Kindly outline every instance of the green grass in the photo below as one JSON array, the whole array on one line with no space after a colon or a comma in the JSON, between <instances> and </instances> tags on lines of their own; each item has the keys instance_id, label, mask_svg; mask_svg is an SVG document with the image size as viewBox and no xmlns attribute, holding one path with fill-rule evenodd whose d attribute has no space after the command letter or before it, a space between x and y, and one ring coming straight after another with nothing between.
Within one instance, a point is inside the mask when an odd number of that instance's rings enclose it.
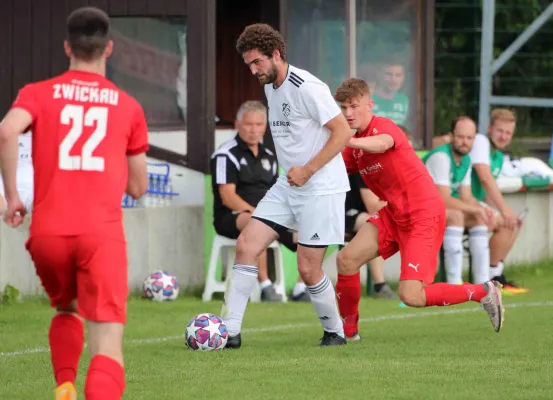
<instances>
[{"instance_id":1,"label":"green grass","mask_svg":"<svg viewBox=\"0 0 553 400\"><path fill-rule=\"evenodd\" d=\"M506 320L502 332L494 334L486 314L473 303L454 307L421 309L400 308L398 302L364 298L361 305L363 341L340 348L318 348L317 343L322 331L310 304L250 304L244 321L243 346L239 351L195 352L186 349L182 336L187 321L195 314L201 312L220 313L220 302L203 303L196 299L184 297L173 303L156 304L133 298L129 305L129 320L126 335L127 388L125 398L134 400L147 399L375 399L551 399L552 388L553 270L545 263L514 271L510 276L533 290L530 294L506 297ZM48 325L52 312L45 301L30 301L0 308L0 399L52 399L54 385L46 347ZM85 351L80 370L78 385L82 388L89 358Z\"/></svg>"}]
</instances>

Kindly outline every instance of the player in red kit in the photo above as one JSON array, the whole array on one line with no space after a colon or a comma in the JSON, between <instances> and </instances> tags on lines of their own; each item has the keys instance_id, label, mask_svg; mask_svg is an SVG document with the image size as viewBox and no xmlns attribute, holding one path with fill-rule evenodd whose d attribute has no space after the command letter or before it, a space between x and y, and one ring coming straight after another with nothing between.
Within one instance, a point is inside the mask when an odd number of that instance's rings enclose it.
<instances>
[{"instance_id":1,"label":"player in red kit","mask_svg":"<svg viewBox=\"0 0 553 400\"><path fill-rule=\"evenodd\" d=\"M481 303L487 312L496 333L500 330L503 320L503 311L500 284L491 281L481 284L456 285L444 283L433 283L438 261L438 253L441 246L446 224L444 203L422 161L417 155L404 134L397 125L387 118L373 116L369 86L364 80L353 78L347 80L336 90L335 97L350 126L356 133L342 153L349 173L360 173L368 188L387 205L369 219L346 247L340 251L337 258L338 278L336 289L340 312L343 319L346 337L352 340L359 339L358 326L359 313L358 308L361 292L359 270L361 266L379 255L386 259L399 251L401 256L401 270L398 294L405 304L412 307L445 306L472 301Z\"/></svg>"},{"instance_id":2,"label":"player in red kit","mask_svg":"<svg viewBox=\"0 0 553 400\"><path fill-rule=\"evenodd\" d=\"M68 71L51 79L27 85L21 89L12 107L0 125L0 163L8 205L5 221L12 226L20 225L26 211L18 196L16 188L18 136L30 126L33 133L33 159L35 179L33 215L27 247L44 288L57 312L51 322L49 337L52 365L57 384L56 395L57 400L76 399L75 382L78 364L84 344L83 319L87 321L89 350L91 355L84 391L87 400L120 400L125 388L122 347L128 293L126 241L122 221L121 201L125 192L138 199L147 191L146 152L148 148L147 126L142 108L136 101L105 78L106 59L112 52L113 44L110 38L110 22L108 16L99 9L88 7L75 10L67 19L67 38L64 46L71 63Z\"/></svg>"}]
</instances>

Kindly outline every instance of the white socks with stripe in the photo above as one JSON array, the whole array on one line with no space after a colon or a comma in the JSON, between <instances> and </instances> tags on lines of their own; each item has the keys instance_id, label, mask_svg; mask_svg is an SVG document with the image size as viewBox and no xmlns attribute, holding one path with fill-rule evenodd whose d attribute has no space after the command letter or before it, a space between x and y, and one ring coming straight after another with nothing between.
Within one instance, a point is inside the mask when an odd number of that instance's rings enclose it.
<instances>
[{"instance_id":1,"label":"white socks with stripe","mask_svg":"<svg viewBox=\"0 0 553 400\"><path fill-rule=\"evenodd\" d=\"M464 228L455 226L447 226L445 232L443 243L445 264L447 275L447 282L451 284L459 284L463 283L462 275L463 257L463 236Z\"/></svg>"},{"instance_id":2,"label":"white socks with stripe","mask_svg":"<svg viewBox=\"0 0 553 400\"><path fill-rule=\"evenodd\" d=\"M229 336L235 336L240 332L243 319L247 304L255 285L257 284L258 268L254 266L235 264L233 268L232 278L228 281L228 285L225 293L224 302L221 313L221 317L226 325Z\"/></svg>"},{"instance_id":3,"label":"white socks with stripe","mask_svg":"<svg viewBox=\"0 0 553 400\"><path fill-rule=\"evenodd\" d=\"M229 282L225 295L225 299L221 313L223 319L225 323L230 336L235 336L240 332L243 319L249 298L257 281L258 268L254 266L248 266L239 264L235 264L233 268L233 275ZM307 286L313 306L325 331L337 333L341 336L344 337L343 324L337 307L335 291L328 277L324 275L322 280L314 286Z\"/></svg>"},{"instance_id":4,"label":"white socks with stripe","mask_svg":"<svg viewBox=\"0 0 553 400\"><path fill-rule=\"evenodd\" d=\"M339 313L336 301L336 296L334 288L332 284L326 275L324 275L322 280L318 283L312 286L307 286L313 306L325 331L336 333L343 337L344 337L343 323Z\"/></svg>"},{"instance_id":5,"label":"white socks with stripe","mask_svg":"<svg viewBox=\"0 0 553 400\"><path fill-rule=\"evenodd\" d=\"M469 249L472 257L472 261L473 283L477 284L481 284L489 280L490 268L490 258L489 243L488 230L487 226L475 226L469 230Z\"/></svg>"}]
</instances>

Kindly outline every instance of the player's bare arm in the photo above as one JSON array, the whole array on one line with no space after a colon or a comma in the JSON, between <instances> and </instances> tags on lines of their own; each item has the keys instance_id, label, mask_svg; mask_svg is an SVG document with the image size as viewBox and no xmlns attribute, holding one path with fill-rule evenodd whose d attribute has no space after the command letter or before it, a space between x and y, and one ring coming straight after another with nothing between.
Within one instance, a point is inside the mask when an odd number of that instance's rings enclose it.
<instances>
[{"instance_id":1,"label":"player's bare arm","mask_svg":"<svg viewBox=\"0 0 553 400\"><path fill-rule=\"evenodd\" d=\"M0 124L0 166L6 192L6 197L8 201L18 198L16 183L16 177L18 157L18 136L24 132L32 124L32 117L29 112L21 108L13 108L7 114Z\"/></svg>"},{"instance_id":2,"label":"player's bare arm","mask_svg":"<svg viewBox=\"0 0 553 400\"><path fill-rule=\"evenodd\" d=\"M472 205L476 205L480 206L480 204L477 199L473 196L471 186L467 185L460 185L458 190L459 192L459 197L464 203Z\"/></svg>"},{"instance_id":3,"label":"player's bare arm","mask_svg":"<svg viewBox=\"0 0 553 400\"><path fill-rule=\"evenodd\" d=\"M445 205L447 209L454 209L473 215L477 215L481 207L479 206L468 204L461 200L451 196L451 189L449 186L441 185L436 185L444 201Z\"/></svg>"},{"instance_id":4,"label":"player's bare arm","mask_svg":"<svg viewBox=\"0 0 553 400\"><path fill-rule=\"evenodd\" d=\"M467 204L482 208L482 210L480 214L486 217L484 219L489 227L493 227L495 220L495 214L493 209L488 207L483 207L473 195L471 187L466 185L461 185L459 188L459 196L461 200Z\"/></svg>"},{"instance_id":5,"label":"player's bare arm","mask_svg":"<svg viewBox=\"0 0 553 400\"><path fill-rule=\"evenodd\" d=\"M369 153L383 153L390 149L394 146L394 140L391 135L385 134L379 134L379 135L367 137L358 138L352 137L349 142L348 146L353 148L360 149Z\"/></svg>"},{"instance_id":6,"label":"player's bare arm","mask_svg":"<svg viewBox=\"0 0 553 400\"><path fill-rule=\"evenodd\" d=\"M3 218L4 214L5 215L7 203L4 197L0 195L0 218Z\"/></svg>"},{"instance_id":7,"label":"player's bare arm","mask_svg":"<svg viewBox=\"0 0 553 400\"><path fill-rule=\"evenodd\" d=\"M475 217L480 216L487 226L490 231L492 231L494 227L495 223L495 217L493 209L487 207L483 207L478 201L472 194L472 190L470 186L466 185L462 185L458 188L460 201L474 209L474 213L470 213Z\"/></svg>"},{"instance_id":8,"label":"player's bare arm","mask_svg":"<svg viewBox=\"0 0 553 400\"><path fill-rule=\"evenodd\" d=\"M298 166L292 167L287 173L288 183L294 186L302 186L319 170L342 151L352 137L352 133L344 116L339 114L324 125L330 132L330 138L318 154L309 162L303 167Z\"/></svg>"},{"instance_id":9,"label":"player's bare arm","mask_svg":"<svg viewBox=\"0 0 553 400\"><path fill-rule=\"evenodd\" d=\"M371 215L375 214L388 204L386 201L383 201L377 196L368 188L361 188L360 191L363 202L368 213Z\"/></svg>"},{"instance_id":10,"label":"player's bare arm","mask_svg":"<svg viewBox=\"0 0 553 400\"><path fill-rule=\"evenodd\" d=\"M236 192L236 184L222 184L218 185L218 189L223 205L233 211L239 212L246 211L253 212L255 208L248 203L239 196Z\"/></svg>"},{"instance_id":11,"label":"player's bare arm","mask_svg":"<svg viewBox=\"0 0 553 400\"><path fill-rule=\"evenodd\" d=\"M127 156L128 170L128 179L126 193L135 199L139 199L141 197L148 191L148 187L147 161L145 152L135 155Z\"/></svg>"},{"instance_id":12,"label":"player's bare arm","mask_svg":"<svg viewBox=\"0 0 553 400\"><path fill-rule=\"evenodd\" d=\"M18 154L18 136L27 130L32 122L32 117L30 113L22 108L12 108L7 114L0 124L0 168L5 188L6 200L8 203L8 208L5 215L5 221L11 226L16 226L20 225L26 212L25 208L18 195L16 178L17 174Z\"/></svg>"},{"instance_id":13,"label":"player's bare arm","mask_svg":"<svg viewBox=\"0 0 553 400\"><path fill-rule=\"evenodd\" d=\"M486 196L493 202L504 218L507 228L511 229L515 229L517 222L517 216L507 204L504 199L495 179L492 174L489 166L485 164L476 164L472 166L476 172L486 192Z\"/></svg>"}]
</instances>

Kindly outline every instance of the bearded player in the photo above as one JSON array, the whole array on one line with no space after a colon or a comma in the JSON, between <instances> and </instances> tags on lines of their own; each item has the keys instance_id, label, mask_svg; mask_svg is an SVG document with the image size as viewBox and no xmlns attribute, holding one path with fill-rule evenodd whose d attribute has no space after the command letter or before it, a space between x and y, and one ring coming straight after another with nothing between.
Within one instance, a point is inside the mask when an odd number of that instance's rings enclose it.
<instances>
[{"instance_id":1,"label":"bearded player","mask_svg":"<svg viewBox=\"0 0 553 400\"><path fill-rule=\"evenodd\" d=\"M500 330L503 320L503 308L499 282L491 281L480 284L455 285L446 283L433 283L438 261L438 253L441 246L446 224L445 205L433 181L422 162L399 127L389 119L373 115L370 91L366 82L352 77L341 84L335 94L335 100L340 103L341 109L349 124L356 132L343 153L348 173L360 173L368 188L377 196L388 204L367 221L348 245L339 252L337 260L338 278L336 289L340 312L343 319L346 337L351 340L359 339L358 324L359 315L358 308L361 292L359 270L361 266L379 255L386 259L399 251L401 256L401 270L398 294L405 304L412 307L446 306L473 301L481 303L487 312L496 333Z\"/></svg>"},{"instance_id":2,"label":"bearded player","mask_svg":"<svg viewBox=\"0 0 553 400\"><path fill-rule=\"evenodd\" d=\"M268 245L289 230L298 231L298 246L297 253L299 274L309 290L310 298L324 330L320 346L333 346L346 344L333 286L322 269L322 265L327 246L335 244L343 244L345 224L345 194L350 188L341 151L351 137L351 132L327 85L308 72L290 65L286 58L286 45L281 34L267 24L254 24L246 27L237 41L237 49L252 72L263 85L269 108L268 119L279 163L287 174L281 176L258 204L251 218L237 240L236 259L230 284L227 288L222 315L228 330L229 338L226 345L227 350L241 348L241 327L248 300L258 276L257 260Z\"/></svg>"},{"instance_id":3,"label":"bearded player","mask_svg":"<svg viewBox=\"0 0 553 400\"><path fill-rule=\"evenodd\" d=\"M16 189L18 136L30 125L33 133L33 159L35 178L33 213L27 247L44 288L57 312L51 322L49 336L52 366L57 384L56 395L57 400L76 399L75 378L84 343L84 330L82 318L87 321L89 350L91 355L84 391L87 400L120 400L125 386L122 345L128 292L126 243L122 221L121 200L125 191L136 199L146 192L148 183L145 153L148 149L147 126L142 108L136 101L105 78L106 59L112 52L113 44L110 38L110 22L108 16L99 9L88 7L75 10L67 19L67 38L63 47L70 60L69 71L48 80L27 85L23 88L0 126L0 166L5 185L8 208L5 219L10 226L19 226L26 212Z\"/></svg>"}]
</instances>

